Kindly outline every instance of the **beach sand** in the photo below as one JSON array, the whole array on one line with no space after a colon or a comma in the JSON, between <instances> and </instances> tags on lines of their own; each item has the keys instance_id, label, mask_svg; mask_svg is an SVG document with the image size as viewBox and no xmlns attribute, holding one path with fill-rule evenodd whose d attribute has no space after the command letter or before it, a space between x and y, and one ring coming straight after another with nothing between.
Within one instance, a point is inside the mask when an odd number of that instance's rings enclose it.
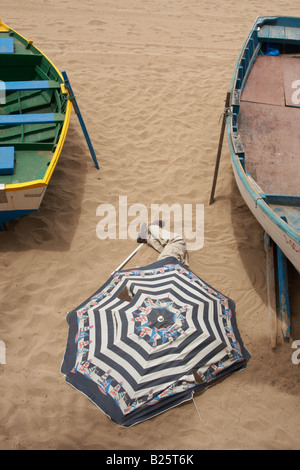
<instances>
[{"instance_id":1,"label":"beach sand","mask_svg":"<svg viewBox=\"0 0 300 470\"><path fill-rule=\"evenodd\" d=\"M271 350L269 338L265 260L263 232L242 199L235 183L226 138L224 143L214 205L208 206L220 130L220 117L238 53L256 17L267 15L298 15L299 11L293 1L252 1L124 0L65 1L37 0L4 0L1 4L1 19L40 48L60 70L67 70L100 164L100 172L94 166L74 111L63 150L39 212L8 224L0 236L1 283L0 340L6 344L6 364L0 364L0 449L194 450L209 449L300 449L299 366L292 362L292 341L300 339L300 316L299 275L290 267L289 280L291 289L292 337L289 343L283 342L279 324L277 349ZM129 429L125 429L112 422L87 398L68 385L60 371L68 333L66 314L93 293L137 245L133 239L100 240L95 232L100 219L97 207L105 203L118 207L120 196L127 197L128 206L139 203L148 208L153 204L204 204L204 244L201 249L190 251L190 269L211 285L235 301L238 326L245 345L252 356L247 368L226 378L191 401ZM157 259L157 253L145 245L127 265L131 267L149 264Z\"/></svg>"}]
</instances>

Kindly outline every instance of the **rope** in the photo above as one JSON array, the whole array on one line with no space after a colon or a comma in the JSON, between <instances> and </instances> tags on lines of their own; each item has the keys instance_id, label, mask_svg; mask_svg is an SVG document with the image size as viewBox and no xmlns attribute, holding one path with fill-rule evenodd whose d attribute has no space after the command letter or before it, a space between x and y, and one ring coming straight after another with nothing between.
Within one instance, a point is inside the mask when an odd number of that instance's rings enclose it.
<instances>
[{"instance_id":1,"label":"rope","mask_svg":"<svg viewBox=\"0 0 300 470\"><path fill-rule=\"evenodd\" d=\"M225 116L232 116L232 113L230 107L224 107L224 111L221 114L218 121L218 126L221 120L225 113Z\"/></svg>"},{"instance_id":2,"label":"rope","mask_svg":"<svg viewBox=\"0 0 300 470\"><path fill-rule=\"evenodd\" d=\"M194 394L192 397L193 401L195 407L200 421L202 421L202 418L199 411L194 398Z\"/></svg>"}]
</instances>

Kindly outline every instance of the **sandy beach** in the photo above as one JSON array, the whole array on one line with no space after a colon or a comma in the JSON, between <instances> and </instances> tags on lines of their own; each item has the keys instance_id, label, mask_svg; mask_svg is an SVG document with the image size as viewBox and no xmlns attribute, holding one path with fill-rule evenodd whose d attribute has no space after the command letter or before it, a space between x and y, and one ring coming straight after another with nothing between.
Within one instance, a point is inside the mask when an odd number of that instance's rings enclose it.
<instances>
[{"instance_id":1,"label":"sandy beach","mask_svg":"<svg viewBox=\"0 0 300 470\"><path fill-rule=\"evenodd\" d=\"M208 205L220 132L220 118L236 60L243 43L256 17L270 15L300 16L297 2L276 0L263 2L243 0L216 1L160 0L66 0L62 2L55 0L2 0L0 12L1 20L28 39L46 54L60 70L66 70L70 79L98 158L100 172L94 166L76 116L73 111L65 145L41 206L38 212L7 224L6 230L0 233L0 264L2 272L0 286L0 339L6 345L6 364L0 364L0 450L7 450L76 450L131 450L300 449L299 365L292 363L292 342L300 339L300 275L290 266L289 273L292 325L290 342L283 342L279 322L276 349L270 348L263 231L245 204L235 183L226 139L224 143L214 205ZM97 209L101 204L111 204L118 210L120 197L127 197L128 206L139 203L149 209L152 204L204 204L204 245L199 249L190 251L190 269L209 284L234 300L239 330L251 358L246 369L231 375L188 402L129 429L116 425L83 395L68 385L60 371L68 334L67 313L96 291L136 246L133 239L99 239L96 229L101 218ZM145 245L126 266L144 266L157 260L157 253Z\"/></svg>"}]
</instances>

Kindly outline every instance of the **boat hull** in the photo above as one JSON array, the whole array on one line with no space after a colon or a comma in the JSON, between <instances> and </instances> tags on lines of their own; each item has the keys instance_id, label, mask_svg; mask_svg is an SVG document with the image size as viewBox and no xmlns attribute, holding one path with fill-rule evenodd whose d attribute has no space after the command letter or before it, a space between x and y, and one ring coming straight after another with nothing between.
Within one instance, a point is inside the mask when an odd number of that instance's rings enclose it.
<instances>
[{"instance_id":1,"label":"boat hull","mask_svg":"<svg viewBox=\"0 0 300 470\"><path fill-rule=\"evenodd\" d=\"M14 190L7 192L0 187L0 205L1 209L0 216L0 225L11 220L27 215L38 210L40 206L44 196L46 190L46 186L42 187L37 187Z\"/></svg>"}]
</instances>

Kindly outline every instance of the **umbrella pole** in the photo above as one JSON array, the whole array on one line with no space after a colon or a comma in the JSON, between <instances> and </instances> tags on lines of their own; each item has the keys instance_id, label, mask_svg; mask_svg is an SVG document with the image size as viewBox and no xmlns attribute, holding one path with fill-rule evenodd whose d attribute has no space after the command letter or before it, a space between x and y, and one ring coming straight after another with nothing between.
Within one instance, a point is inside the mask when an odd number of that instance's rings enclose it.
<instances>
[{"instance_id":1,"label":"umbrella pole","mask_svg":"<svg viewBox=\"0 0 300 470\"><path fill-rule=\"evenodd\" d=\"M112 275L123 267L137 252L144 244L145 243L142 243L119 265L111 274Z\"/></svg>"},{"instance_id":2,"label":"umbrella pole","mask_svg":"<svg viewBox=\"0 0 300 470\"><path fill-rule=\"evenodd\" d=\"M228 114L228 111L230 102L230 98L231 94L229 90L226 96L224 112L223 113L222 125L221 130L219 141L218 151L216 160L215 169L212 188L210 198L209 205L211 205L214 201L214 195L216 186L219 167L219 166L222 150L224 135L226 123L226 118Z\"/></svg>"}]
</instances>

